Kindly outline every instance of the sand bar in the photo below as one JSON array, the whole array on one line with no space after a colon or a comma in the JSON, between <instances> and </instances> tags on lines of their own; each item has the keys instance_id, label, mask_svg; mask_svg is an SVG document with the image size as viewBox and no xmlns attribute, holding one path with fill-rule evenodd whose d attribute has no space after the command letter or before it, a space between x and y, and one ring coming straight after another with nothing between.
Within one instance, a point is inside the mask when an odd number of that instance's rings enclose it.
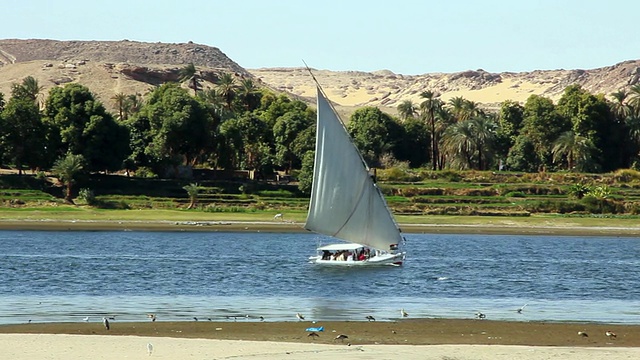
<instances>
[{"instance_id":1,"label":"sand bar","mask_svg":"<svg viewBox=\"0 0 640 360\"><path fill-rule=\"evenodd\" d=\"M42 219L38 220L0 220L0 230L16 230L85 231L236 231L263 232L304 232L303 223L298 222L260 221L161 221L101 220L94 221L80 220L55 220ZM640 225L631 227L579 226L568 225L530 226L519 224L510 225L498 224L488 224L484 225L476 224L469 225L433 224L399 224L404 233L446 233L469 234L502 234L525 235L570 235L597 236L640 236Z\"/></svg>"}]
</instances>

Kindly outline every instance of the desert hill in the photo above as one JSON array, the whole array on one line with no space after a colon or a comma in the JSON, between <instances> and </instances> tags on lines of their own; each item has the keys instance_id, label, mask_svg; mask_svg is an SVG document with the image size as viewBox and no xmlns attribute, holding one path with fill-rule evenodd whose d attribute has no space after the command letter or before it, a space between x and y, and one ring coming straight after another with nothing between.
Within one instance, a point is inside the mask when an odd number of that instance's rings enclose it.
<instances>
[{"instance_id":1,"label":"desert hill","mask_svg":"<svg viewBox=\"0 0 640 360\"><path fill-rule=\"evenodd\" d=\"M315 88L306 68L275 68L245 69L228 57L218 48L190 42L177 44L128 41L85 41L23 40L0 40L0 92L9 95L11 84L19 82L26 76L34 76L44 88L45 95L50 87L70 82L77 82L87 86L109 107L113 107L111 97L117 93L131 94L136 93L144 94L153 86L168 81L177 81L180 68L189 63L194 63L207 83L204 88L213 84L221 72L232 72L239 76L251 77L274 89L285 91L311 101L315 96ZM578 84L592 93L608 94L640 83L640 60L632 60L601 68L585 70L540 70L516 73L510 72L490 73L481 69L452 73L428 73L421 75L404 75L385 70L373 72L314 70L314 74L332 101L344 109L360 106L378 106L392 112L402 100L420 101L419 93L430 90L440 93L443 100L461 96L492 109L505 100L524 101L532 94L542 95L557 100L568 85Z\"/></svg>"}]
</instances>

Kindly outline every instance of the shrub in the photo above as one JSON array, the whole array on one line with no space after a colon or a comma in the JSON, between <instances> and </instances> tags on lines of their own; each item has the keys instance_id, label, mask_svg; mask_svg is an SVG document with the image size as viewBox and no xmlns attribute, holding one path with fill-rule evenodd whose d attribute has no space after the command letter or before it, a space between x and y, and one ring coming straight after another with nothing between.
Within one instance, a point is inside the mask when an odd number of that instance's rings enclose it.
<instances>
[{"instance_id":1,"label":"shrub","mask_svg":"<svg viewBox=\"0 0 640 360\"><path fill-rule=\"evenodd\" d=\"M141 167L136 170L135 175L136 177L145 178L156 178L158 177L150 168L146 167Z\"/></svg>"},{"instance_id":2,"label":"shrub","mask_svg":"<svg viewBox=\"0 0 640 360\"><path fill-rule=\"evenodd\" d=\"M93 206L97 204L97 201L94 193L91 189L83 188L79 190L78 199L88 205Z\"/></svg>"},{"instance_id":3,"label":"shrub","mask_svg":"<svg viewBox=\"0 0 640 360\"><path fill-rule=\"evenodd\" d=\"M526 196L523 192L519 191L512 191L507 193L503 196L507 197L520 198L525 198Z\"/></svg>"},{"instance_id":4,"label":"shrub","mask_svg":"<svg viewBox=\"0 0 640 360\"><path fill-rule=\"evenodd\" d=\"M620 182L630 182L634 180L640 180L640 171L635 170L631 169L621 169L617 171L613 174L613 176L614 180Z\"/></svg>"}]
</instances>

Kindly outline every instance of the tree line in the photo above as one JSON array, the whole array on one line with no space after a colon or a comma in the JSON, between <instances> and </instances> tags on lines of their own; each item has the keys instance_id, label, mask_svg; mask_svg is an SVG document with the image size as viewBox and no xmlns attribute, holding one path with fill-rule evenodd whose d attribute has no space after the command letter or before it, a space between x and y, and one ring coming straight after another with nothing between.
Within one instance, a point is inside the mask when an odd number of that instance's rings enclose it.
<instances>
[{"instance_id":1,"label":"tree line","mask_svg":"<svg viewBox=\"0 0 640 360\"><path fill-rule=\"evenodd\" d=\"M79 171L95 172L134 171L140 176L177 177L184 168L198 167L229 170L240 169L252 170L265 176L276 170L286 171L299 170L300 187L307 191L310 184L315 136L315 111L303 102L258 86L252 79L229 73L220 74L213 87L205 87L196 67L191 64L180 70L183 87L178 83L167 83L153 88L146 95L117 93L111 98L117 114L110 113L87 87L74 83L52 88L41 103L42 88L32 76L12 85L8 101L0 92L0 152L2 164L18 169L53 170L70 180ZM594 95L576 85L568 86L557 103L543 96L531 95L523 105L507 99L496 113L483 109L478 104L458 96L444 102L436 92L426 91L420 94L420 102L404 101L397 106L398 116L392 116L375 107L364 107L353 112L346 127L371 166L390 166L429 167L434 170L451 169L504 169L529 172L563 170L585 172L604 172L622 168L640 168L640 85L611 94L609 100L602 94Z\"/></svg>"}]
</instances>

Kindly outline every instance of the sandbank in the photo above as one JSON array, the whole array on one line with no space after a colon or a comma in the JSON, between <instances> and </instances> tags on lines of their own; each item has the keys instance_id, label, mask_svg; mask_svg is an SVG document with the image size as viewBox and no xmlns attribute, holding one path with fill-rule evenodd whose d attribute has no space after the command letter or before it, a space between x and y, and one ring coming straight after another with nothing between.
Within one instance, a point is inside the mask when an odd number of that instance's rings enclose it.
<instances>
[{"instance_id":1,"label":"sandbank","mask_svg":"<svg viewBox=\"0 0 640 360\"><path fill-rule=\"evenodd\" d=\"M275 232L305 232L302 223L290 221L162 221L102 220L52 220L48 219L30 220L0 220L0 230L20 230L81 231L224 231ZM640 236L640 227L573 226L569 225L529 226L518 224L511 225L487 224L458 225L448 224L407 224L401 223L400 226L405 233L447 233L470 234L501 234L524 235L611 236Z\"/></svg>"},{"instance_id":2,"label":"sandbank","mask_svg":"<svg viewBox=\"0 0 640 360\"><path fill-rule=\"evenodd\" d=\"M153 358L170 359L219 359L223 358L246 359L332 359L337 358L360 359L546 359L551 358L574 359L621 359L640 358L640 325L577 323L511 322L485 320L435 319L417 319L389 322L325 322L313 324L309 322L162 322L112 323L111 330L106 331L100 322L0 325L0 351L6 359L63 359L82 358L103 359L148 359L147 343L153 344ZM318 337L309 337L306 327L324 325ZM605 336L607 330L616 332L616 339ZM349 337L343 340L334 339L340 333ZM588 337L578 335L578 331L587 332Z\"/></svg>"}]
</instances>

